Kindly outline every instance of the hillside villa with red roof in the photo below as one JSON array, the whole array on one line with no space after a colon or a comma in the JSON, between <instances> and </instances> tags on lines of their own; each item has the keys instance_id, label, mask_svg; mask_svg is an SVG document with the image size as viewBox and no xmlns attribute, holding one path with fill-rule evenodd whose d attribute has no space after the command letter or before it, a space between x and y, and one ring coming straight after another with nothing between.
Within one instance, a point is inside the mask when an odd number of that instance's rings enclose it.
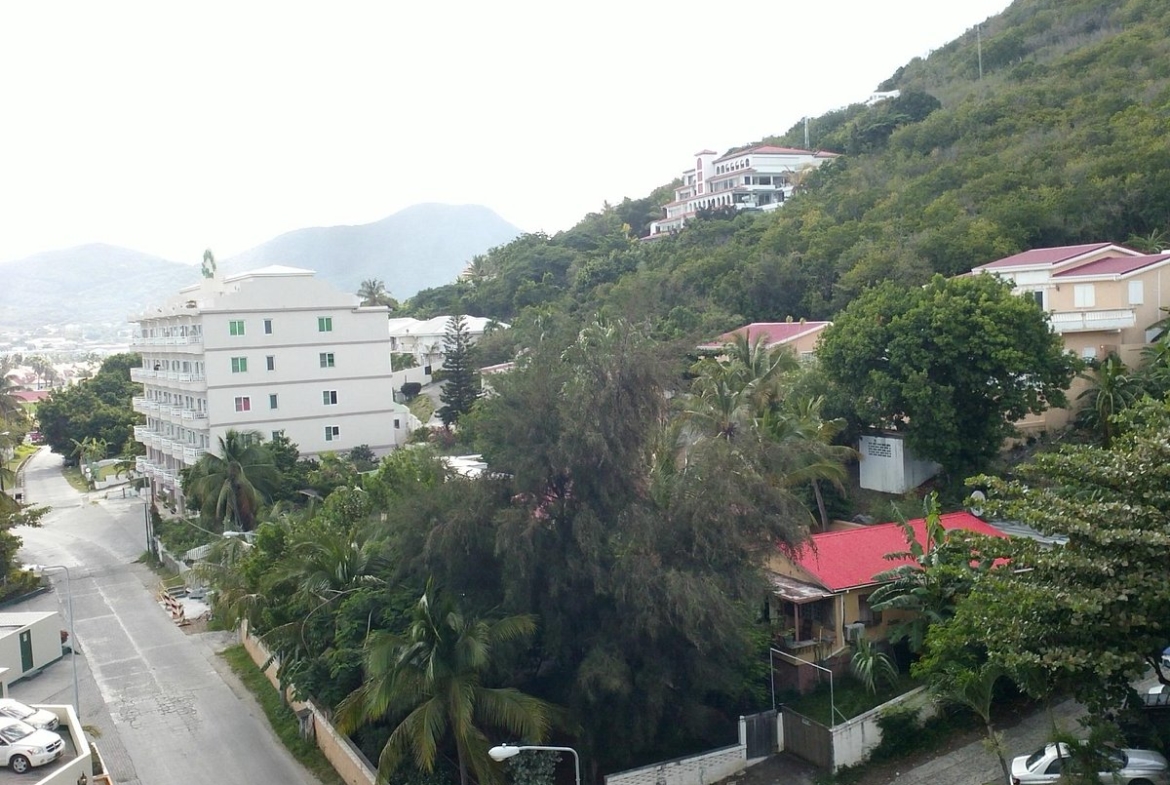
<instances>
[{"instance_id":1,"label":"hillside villa with red roof","mask_svg":"<svg viewBox=\"0 0 1170 785\"><path fill-rule=\"evenodd\" d=\"M1159 309L1170 304L1170 253L1146 254L1109 242L1083 245L1034 249L976 267L972 272L994 274L1012 282L1017 292L1028 294L1048 313L1053 330L1062 336L1066 348L1085 360L1101 359L1114 352L1131 368L1141 364L1141 349L1149 344L1149 327L1164 316ZM1061 427L1067 423L1071 413L1065 410L1053 410L1038 416L1031 416L1016 424L1023 429L1047 429ZM1074 400L1086 383L1078 380L1069 392L1069 400Z\"/></svg>"},{"instance_id":2,"label":"hillside villa with red roof","mask_svg":"<svg viewBox=\"0 0 1170 785\"><path fill-rule=\"evenodd\" d=\"M677 231L700 210L725 208L774 210L793 194L795 180L802 171L815 168L838 156L834 153L764 145L757 145L720 156L709 148L696 153L694 167L683 172L681 185L675 188L674 200L663 206L663 218L651 224L649 237Z\"/></svg>"},{"instance_id":3,"label":"hillside villa with red roof","mask_svg":"<svg viewBox=\"0 0 1170 785\"><path fill-rule=\"evenodd\" d=\"M850 644L858 634L877 641L886 639L890 621L905 615L900 611L875 612L868 605L868 597L880 584L874 576L900 565L913 563L911 559L888 560L885 555L907 550L905 535L900 523L885 523L874 525L857 525L812 535L811 542L794 556L777 553L768 564L773 591L765 607L769 618L781 633L782 647L799 658L823 663L828 667L843 667L847 664ZM941 515L942 526L949 531L959 529L993 537L1006 537L1003 533L966 511ZM920 542L925 539L925 518L908 521ZM777 679L800 679L800 671L777 669ZM800 684L793 682L786 686L800 688Z\"/></svg>"},{"instance_id":4,"label":"hillside villa with red roof","mask_svg":"<svg viewBox=\"0 0 1170 785\"><path fill-rule=\"evenodd\" d=\"M766 349L782 346L789 347L798 358L807 359L813 356L822 333L832 323L827 321L802 321L751 323L719 336L713 340L697 347L700 352L717 352L733 342L737 336L746 336L750 344L763 337Z\"/></svg>"}]
</instances>

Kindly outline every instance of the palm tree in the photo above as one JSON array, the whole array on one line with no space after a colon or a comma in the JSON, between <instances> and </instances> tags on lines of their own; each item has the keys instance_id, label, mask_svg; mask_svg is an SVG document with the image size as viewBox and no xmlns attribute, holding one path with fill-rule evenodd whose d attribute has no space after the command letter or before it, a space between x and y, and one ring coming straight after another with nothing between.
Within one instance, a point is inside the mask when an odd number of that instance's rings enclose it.
<instances>
[{"instance_id":1,"label":"palm tree","mask_svg":"<svg viewBox=\"0 0 1170 785\"><path fill-rule=\"evenodd\" d=\"M361 299L361 306L383 306L396 307L397 303L390 295L386 289L385 284L381 279L365 279L361 284L357 293Z\"/></svg>"},{"instance_id":2,"label":"palm tree","mask_svg":"<svg viewBox=\"0 0 1170 785\"><path fill-rule=\"evenodd\" d=\"M1081 374L1080 378L1087 379L1091 385L1078 396L1079 401L1087 398L1089 405L1080 412L1080 419L1087 426L1100 432L1103 448L1109 449L1114 433L1113 416L1132 405L1141 393L1140 385L1129 373L1127 367L1117 354L1112 352L1096 366L1091 374Z\"/></svg>"},{"instance_id":3,"label":"palm tree","mask_svg":"<svg viewBox=\"0 0 1170 785\"><path fill-rule=\"evenodd\" d=\"M260 506L279 479L270 453L261 444L262 437L258 431L241 432L230 430L218 439L219 446L218 455L207 452L193 469L190 478L193 490L202 501L204 514L214 514L216 518L243 531L252 530Z\"/></svg>"},{"instance_id":4,"label":"palm tree","mask_svg":"<svg viewBox=\"0 0 1170 785\"><path fill-rule=\"evenodd\" d=\"M556 710L549 704L512 688L485 687L483 677L490 670L497 645L529 636L536 630L534 618L523 614L490 622L462 613L448 596L428 585L412 612L412 621L404 635L376 632L367 640L365 682L340 703L337 715L339 728L348 734L365 724L387 719L396 724L378 759L379 779L386 782L409 755L419 770L432 772L441 746L453 742L462 785L467 785L469 770L480 785L499 783L499 773L487 753L490 746L486 730L498 730L532 743L540 743L545 738Z\"/></svg>"},{"instance_id":5,"label":"palm tree","mask_svg":"<svg viewBox=\"0 0 1170 785\"><path fill-rule=\"evenodd\" d=\"M0 417L7 425L24 419L24 411L21 400L14 394L22 388L7 375L11 370L10 359L6 358L0 364Z\"/></svg>"},{"instance_id":6,"label":"palm tree","mask_svg":"<svg viewBox=\"0 0 1170 785\"><path fill-rule=\"evenodd\" d=\"M994 664L986 662L974 669L953 668L933 678L929 688L936 698L942 702L961 706L974 712L983 723L987 738L985 743L996 755L1001 767L1005 782L1012 782L1010 768L1006 759L1002 733L995 729L991 714L994 701L994 686L1005 672Z\"/></svg>"}]
</instances>

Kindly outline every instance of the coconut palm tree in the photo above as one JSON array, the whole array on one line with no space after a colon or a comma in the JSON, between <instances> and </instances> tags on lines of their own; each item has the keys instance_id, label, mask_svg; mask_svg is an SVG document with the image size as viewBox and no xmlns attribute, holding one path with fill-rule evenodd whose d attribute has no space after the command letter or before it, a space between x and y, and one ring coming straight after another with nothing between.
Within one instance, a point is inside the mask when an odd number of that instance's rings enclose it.
<instances>
[{"instance_id":1,"label":"coconut palm tree","mask_svg":"<svg viewBox=\"0 0 1170 785\"><path fill-rule=\"evenodd\" d=\"M392 308L397 306L397 302L390 295L381 279L372 278L362 281L357 294L361 299L361 306L388 306Z\"/></svg>"},{"instance_id":2,"label":"coconut palm tree","mask_svg":"<svg viewBox=\"0 0 1170 785\"><path fill-rule=\"evenodd\" d=\"M1091 385L1079 395L1077 401L1086 400L1088 405L1080 412L1079 418L1083 424L1099 433L1102 440L1102 446L1109 449L1116 428L1112 421L1113 416L1132 405L1142 393L1141 386L1117 354L1111 352L1089 374L1080 374L1080 378L1088 380Z\"/></svg>"},{"instance_id":3,"label":"coconut palm tree","mask_svg":"<svg viewBox=\"0 0 1170 785\"><path fill-rule=\"evenodd\" d=\"M337 715L339 728L347 734L368 723L387 719L395 725L378 759L379 779L387 782L401 763L411 757L418 770L432 771L442 746L450 743L454 748L462 785L467 785L470 772L481 785L499 783L499 774L488 755L488 730L500 731L532 743L544 741L554 715L555 707L515 689L489 687L482 683L500 644L530 636L535 630L534 617L524 615L489 621L463 613L446 594L429 585L413 609L411 624L403 636L377 631L367 641L365 682L339 704Z\"/></svg>"},{"instance_id":4,"label":"coconut palm tree","mask_svg":"<svg viewBox=\"0 0 1170 785\"><path fill-rule=\"evenodd\" d=\"M225 523L225 527L235 527L242 531L252 530L261 505L279 481L271 453L263 447L261 434L256 431L241 432L230 430L218 439L218 455L208 451L193 468L189 479L192 489L203 504L203 512Z\"/></svg>"}]
</instances>

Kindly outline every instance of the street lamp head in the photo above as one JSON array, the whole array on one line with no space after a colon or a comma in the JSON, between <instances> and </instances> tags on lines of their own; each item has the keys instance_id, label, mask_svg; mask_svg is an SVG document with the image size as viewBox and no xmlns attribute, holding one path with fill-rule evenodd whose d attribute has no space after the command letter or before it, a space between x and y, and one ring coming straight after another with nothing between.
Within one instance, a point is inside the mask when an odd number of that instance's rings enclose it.
<instances>
[{"instance_id":1,"label":"street lamp head","mask_svg":"<svg viewBox=\"0 0 1170 785\"><path fill-rule=\"evenodd\" d=\"M515 756L520 753L520 748L514 745L499 745L489 749L489 755L494 761L501 762Z\"/></svg>"}]
</instances>

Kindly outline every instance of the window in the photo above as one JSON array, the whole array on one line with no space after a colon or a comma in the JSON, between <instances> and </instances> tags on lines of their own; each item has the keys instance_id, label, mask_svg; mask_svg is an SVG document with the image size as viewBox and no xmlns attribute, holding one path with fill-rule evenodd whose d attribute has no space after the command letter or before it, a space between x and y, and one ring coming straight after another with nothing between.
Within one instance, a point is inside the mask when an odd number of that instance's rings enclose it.
<instances>
[{"instance_id":1,"label":"window","mask_svg":"<svg viewBox=\"0 0 1170 785\"><path fill-rule=\"evenodd\" d=\"M325 441L331 441L338 440L340 436L340 431L339 426L325 426Z\"/></svg>"},{"instance_id":2,"label":"window","mask_svg":"<svg viewBox=\"0 0 1170 785\"><path fill-rule=\"evenodd\" d=\"M278 394L269 394L269 405L270 409L278 409Z\"/></svg>"},{"instance_id":3,"label":"window","mask_svg":"<svg viewBox=\"0 0 1170 785\"><path fill-rule=\"evenodd\" d=\"M322 392L323 404L327 406L338 404L337 391L333 390L326 390Z\"/></svg>"},{"instance_id":4,"label":"window","mask_svg":"<svg viewBox=\"0 0 1170 785\"><path fill-rule=\"evenodd\" d=\"M232 373L242 373L247 372L247 357L231 357L231 367Z\"/></svg>"},{"instance_id":5,"label":"window","mask_svg":"<svg viewBox=\"0 0 1170 785\"><path fill-rule=\"evenodd\" d=\"M319 357L320 363L320 367L325 368L331 368L335 366L334 357L334 353L328 352L330 353L320 353Z\"/></svg>"},{"instance_id":6,"label":"window","mask_svg":"<svg viewBox=\"0 0 1170 785\"><path fill-rule=\"evenodd\" d=\"M1044 294L1043 290L1038 290L1028 293L1034 301L1037 307L1043 310L1044 308Z\"/></svg>"},{"instance_id":7,"label":"window","mask_svg":"<svg viewBox=\"0 0 1170 785\"><path fill-rule=\"evenodd\" d=\"M1082 359L1087 360L1095 360L1097 356L1097 352L1095 347L1083 347L1081 354Z\"/></svg>"},{"instance_id":8,"label":"window","mask_svg":"<svg viewBox=\"0 0 1170 785\"><path fill-rule=\"evenodd\" d=\"M235 408L235 412L246 412L250 411L250 397L244 396L234 398Z\"/></svg>"},{"instance_id":9,"label":"window","mask_svg":"<svg viewBox=\"0 0 1170 785\"><path fill-rule=\"evenodd\" d=\"M273 332L273 323L271 319L265 319L263 323L264 323L264 333L271 335Z\"/></svg>"},{"instance_id":10,"label":"window","mask_svg":"<svg viewBox=\"0 0 1170 785\"><path fill-rule=\"evenodd\" d=\"M274 371L275 367L275 357L271 355L266 356L266 367L268 371Z\"/></svg>"},{"instance_id":11,"label":"window","mask_svg":"<svg viewBox=\"0 0 1170 785\"><path fill-rule=\"evenodd\" d=\"M1090 308L1095 306L1095 293L1093 284L1080 284L1074 286L1074 307L1081 308Z\"/></svg>"},{"instance_id":12,"label":"window","mask_svg":"<svg viewBox=\"0 0 1170 785\"><path fill-rule=\"evenodd\" d=\"M229 332L231 336L243 336L245 333L245 325L243 320L233 320L229 322Z\"/></svg>"},{"instance_id":13,"label":"window","mask_svg":"<svg viewBox=\"0 0 1170 785\"><path fill-rule=\"evenodd\" d=\"M318 317L318 332L331 332L333 328L331 317Z\"/></svg>"},{"instance_id":14,"label":"window","mask_svg":"<svg viewBox=\"0 0 1170 785\"><path fill-rule=\"evenodd\" d=\"M285 434L283 430L275 430L271 432L271 437L272 441L276 441Z\"/></svg>"},{"instance_id":15,"label":"window","mask_svg":"<svg viewBox=\"0 0 1170 785\"><path fill-rule=\"evenodd\" d=\"M396 418L395 418L393 422L394 422L394 426L393 424L394 429L400 429L400 419Z\"/></svg>"},{"instance_id":16,"label":"window","mask_svg":"<svg viewBox=\"0 0 1170 785\"><path fill-rule=\"evenodd\" d=\"M1142 305L1144 302L1144 289L1142 280L1129 281L1128 288L1128 305Z\"/></svg>"}]
</instances>

